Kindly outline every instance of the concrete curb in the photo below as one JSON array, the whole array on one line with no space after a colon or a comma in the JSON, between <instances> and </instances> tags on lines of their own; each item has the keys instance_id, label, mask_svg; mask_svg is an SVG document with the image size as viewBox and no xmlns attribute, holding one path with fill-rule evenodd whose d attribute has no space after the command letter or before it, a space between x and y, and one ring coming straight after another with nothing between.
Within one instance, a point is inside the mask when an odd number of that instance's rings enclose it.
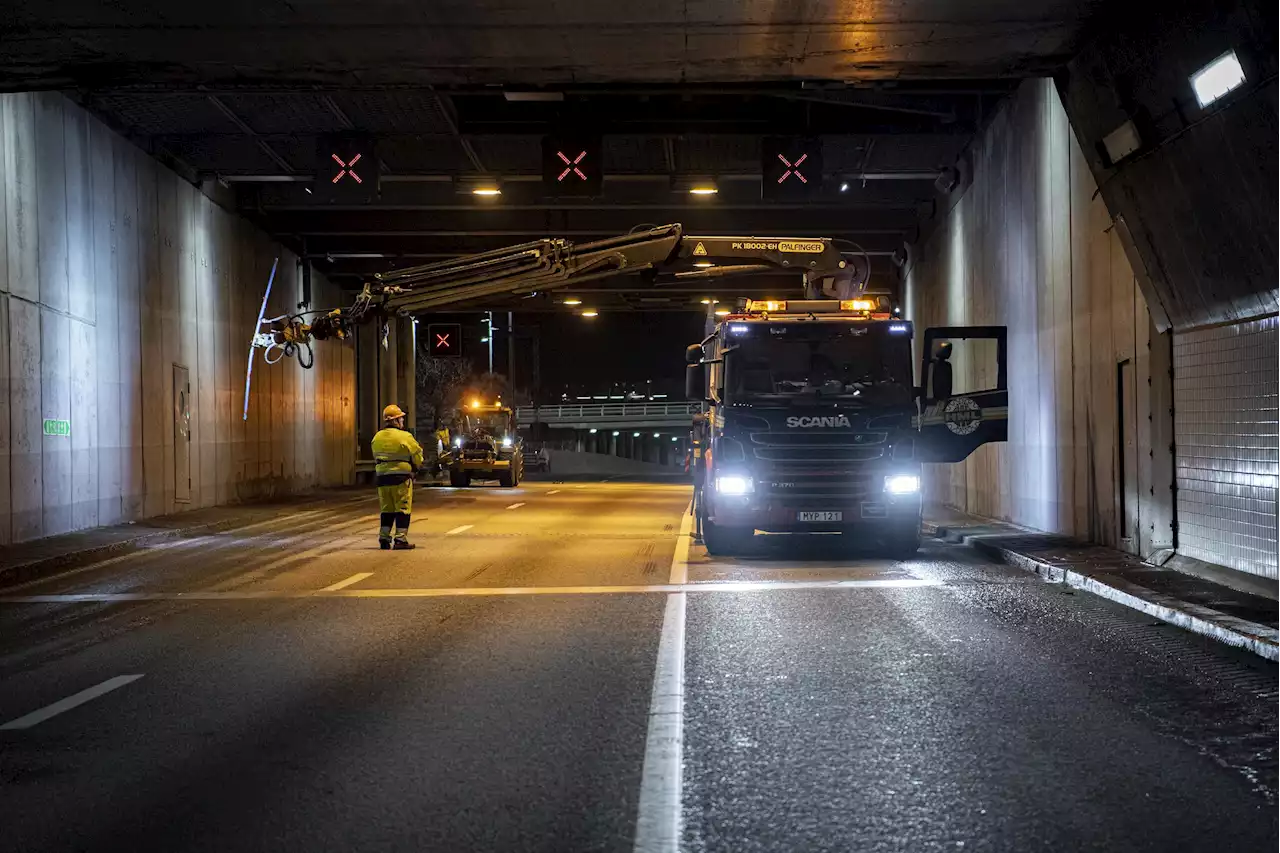
<instances>
[{"instance_id":1,"label":"concrete curb","mask_svg":"<svg viewBox=\"0 0 1280 853\"><path fill-rule=\"evenodd\" d=\"M0 567L0 587L25 582L66 569L93 562L177 537L217 532L230 529L244 523L242 519L225 519L220 521L163 530L151 530L132 537L105 544L92 546L32 560L27 562Z\"/></svg>"},{"instance_id":2,"label":"concrete curb","mask_svg":"<svg viewBox=\"0 0 1280 853\"><path fill-rule=\"evenodd\" d=\"M1027 554L999 545L990 539L1018 535L1018 531L1012 530L1007 534L992 533L968 535L935 524L925 523L925 532L937 538L966 545L996 560L1036 574L1048 581L1087 591L1182 628L1228 645L1247 650L1271 661L1280 661L1280 647L1277 629L1231 616L1227 614L1150 590L1104 572L1084 573L1039 560Z\"/></svg>"}]
</instances>

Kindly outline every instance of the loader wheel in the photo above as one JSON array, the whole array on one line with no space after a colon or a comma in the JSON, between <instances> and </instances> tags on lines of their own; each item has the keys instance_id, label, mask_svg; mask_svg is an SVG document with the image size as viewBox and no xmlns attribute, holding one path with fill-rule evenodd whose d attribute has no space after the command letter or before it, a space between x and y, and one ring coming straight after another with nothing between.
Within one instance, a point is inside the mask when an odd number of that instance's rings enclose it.
<instances>
[{"instance_id":1,"label":"loader wheel","mask_svg":"<svg viewBox=\"0 0 1280 853\"><path fill-rule=\"evenodd\" d=\"M464 472L450 471L449 476L450 485L455 488L465 488L470 486L470 476Z\"/></svg>"},{"instance_id":2,"label":"loader wheel","mask_svg":"<svg viewBox=\"0 0 1280 853\"><path fill-rule=\"evenodd\" d=\"M501 487L510 488L516 485L515 472L509 469L508 471L498 475L498 482Z\"/></svg>"}]
</instances>

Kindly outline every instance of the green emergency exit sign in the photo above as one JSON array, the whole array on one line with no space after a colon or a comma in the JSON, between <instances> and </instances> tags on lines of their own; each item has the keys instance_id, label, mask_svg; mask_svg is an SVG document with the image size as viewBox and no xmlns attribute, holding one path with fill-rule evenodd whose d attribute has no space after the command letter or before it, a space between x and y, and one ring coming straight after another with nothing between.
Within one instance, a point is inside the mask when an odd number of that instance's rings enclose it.
<instances>
[{"instance_id":1,"label":"green emergency exit sign","mask_svg":"<svg viewBox=\"0 0 1280 853\"><path fill-rule=\"evenodd\" d=\"M70 436L70 424L69 420L50 419L44 419L43 424L43 434L49 436Z\"/></svg>"}]
</instances>

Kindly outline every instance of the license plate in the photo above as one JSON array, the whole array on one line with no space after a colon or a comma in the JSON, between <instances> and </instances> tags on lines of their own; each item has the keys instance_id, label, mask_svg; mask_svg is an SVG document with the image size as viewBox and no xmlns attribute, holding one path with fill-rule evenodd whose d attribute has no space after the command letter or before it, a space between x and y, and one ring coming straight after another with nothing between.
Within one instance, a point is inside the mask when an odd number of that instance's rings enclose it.
<instances>
[{"instance_id":1,"label":"license plate","mask_svg":"<svg viewBox=\"0 0 1280 853\"><path fill-rule=\"evenodd\" d=\"M801 522L838 522L842 521L842 512L822 511L801 511L797 513L797 520Z\"/></svg>"}]
</instances>

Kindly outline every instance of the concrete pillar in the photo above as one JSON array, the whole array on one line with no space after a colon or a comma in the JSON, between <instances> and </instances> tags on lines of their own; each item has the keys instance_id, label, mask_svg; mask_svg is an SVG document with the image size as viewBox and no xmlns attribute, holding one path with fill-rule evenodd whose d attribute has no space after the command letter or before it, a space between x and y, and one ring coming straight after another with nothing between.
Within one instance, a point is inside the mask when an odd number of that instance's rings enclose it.
<instances>
[{"instance_id":1,"label":"concrete pillar","mask_svg":"<svg viewBox=\"0 0 1280 853\"><path fill-rule=\"evenodd\" d=\"M405 427L412 432L416 430L416 326L411 318L401 318L395 321L397 329L396 366L398 393L398 403L408 414Z\"/></svg>"}]
</instances>

